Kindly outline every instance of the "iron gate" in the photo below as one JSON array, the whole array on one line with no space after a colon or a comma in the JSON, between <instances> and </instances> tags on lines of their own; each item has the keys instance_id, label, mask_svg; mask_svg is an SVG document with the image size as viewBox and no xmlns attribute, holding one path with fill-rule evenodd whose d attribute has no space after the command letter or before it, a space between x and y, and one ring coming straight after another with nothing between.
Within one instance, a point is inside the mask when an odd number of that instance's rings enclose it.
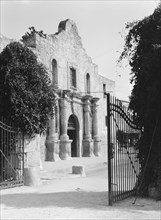
<instances>
[{"instance_id":1,"label":"iron gate","mask_svg":"<svg viewBox=\"0 0 161 220\"><path fill-rule=\"evenodd\" d=\"M138 146L141 135L141 129L133 121L131 112L128 109L128 107L124 106L121 101L107 94L107 110L108 142L108 173L109 201L109 205L111 205L115 202L123 199L133 195L136 193L137 184L140 171L140 167L139 160L137 156L138 154Z\"/></svg>"},{"instance_id":2,"label":"iron gate","mask_svg":"<svg viewBox=\"0 0 161 220\"><path fill-rule=\"evenodd\" d=\"M0 117L0 189L8 188L11 187L19 185L23 185L23 178L24 158L24 145L23 136L22 134L13 124L3 117Z\"/></svg>"}]
</instances>

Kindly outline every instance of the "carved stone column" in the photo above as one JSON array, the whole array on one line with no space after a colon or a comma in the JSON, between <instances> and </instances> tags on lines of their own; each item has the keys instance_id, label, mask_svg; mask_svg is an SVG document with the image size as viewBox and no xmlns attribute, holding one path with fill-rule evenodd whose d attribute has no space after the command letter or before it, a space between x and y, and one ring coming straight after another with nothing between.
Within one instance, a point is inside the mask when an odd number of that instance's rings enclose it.
<instances>
[{"instance_id":1,"label":"carved stone column","mask_svg":"<svg viewBox=\"0 0 161 220\"><path fill-rule=\"evenodd\" d=\"M60 115L61 121L61 128L60 145L60 154L59 152L60 157L62 160L66 160L71 158L71 144L72 140L69 140L69 136L67 134L67 128L68 124L67 117L67 104L65 98L65 93L64 96L60 101L60 106L61 110L60 108L61 117Z\"/></svg>"},{"instance_id":2,"label":"carved stone column","mask_svg":"<svg viewBox=\"0 0 161 220\"><path fill-rule=\"evenodd\" d=\"M60 159L59 156L59 142L57 134L55 131L56 121L55 116L49 120L49 132L46 142L47 152L47 156L46 154L47 158L46 157L47 161L56 161Z\"/></svg>"},{"instance_id":3,"label":"carved stone column","mask_svg":"<svg viewBox=\"0 0 161 220\"><path fill-rule=\"evenodd\" d=\"M90 130L91 126L90 113L91 113L90 104L90 100L91 96L88 95L83 98L84 102L84 130L85 128L84 132L83 147L83 156L85 157L89 157L93 156L93 142L91 138L91 134Z\"/></svg>"},{"instance_id":4,"label":"carved stone column","mask_svg":"<svg viewBox=\"0 0 161 220\"><path fill-rule=\"evenodd\" d=\"M92 110L93 114L93 121L92 128L93 132L94 148L94 155L96 156L100 156L101 152L100 147L100 143L101 141L98 134L98 118L97 109L98 111L97 106L98 108L97 101L100 99L98 98L93 98L92 100L93 106Z\"/></svg>"}]
</instances>

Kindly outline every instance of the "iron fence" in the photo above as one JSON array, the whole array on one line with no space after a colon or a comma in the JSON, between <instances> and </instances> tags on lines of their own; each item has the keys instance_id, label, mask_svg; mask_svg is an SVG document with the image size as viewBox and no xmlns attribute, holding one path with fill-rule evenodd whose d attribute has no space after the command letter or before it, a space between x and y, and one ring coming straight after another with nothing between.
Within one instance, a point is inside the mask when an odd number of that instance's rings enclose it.
<instances>
[{"instance_id":1,"label":"iron fence","mask_svg":"<svg viewBox=\"0 0 161 220\"><path fill-rule=\"evenodd\" d=\"M14 124L2 116L0 118L0 189L2 189L19 185L23 185L23 179L24 159L24 143L23 136L19 129L14 126Z\"/></svg>"},{"instance_id":2,"label":"iron fence","mask_svg":"<svg viewBox=\"0 0 161 220\"><path fill-rule=\"evenodd\" d=\"M133 117L127 106L122 105L122 102L114 97L110 96L110 94L107 94L107 117L108 133L107 131L108 137L108 177L109 199L109 205L111 205L117 201L121 200L130 196L134 195L136 191L138 180L140 172L140 165L138 157L138 153L139 147L138 149L139 142L141 135L141 128L137 124L133 122Z\"/></svg>"}]
</instances>

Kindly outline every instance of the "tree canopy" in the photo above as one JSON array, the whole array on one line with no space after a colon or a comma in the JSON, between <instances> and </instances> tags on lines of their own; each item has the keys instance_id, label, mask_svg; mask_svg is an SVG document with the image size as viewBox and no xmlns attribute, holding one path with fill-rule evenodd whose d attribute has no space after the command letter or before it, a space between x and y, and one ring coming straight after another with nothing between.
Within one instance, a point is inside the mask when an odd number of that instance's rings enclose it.
<instances>
[{"instance_id":1,"label":"tree canopy","mask_svg":"<svg viewBox=\"0 0 161 220\"><path fill-rule=\"evenodd\" d=\"M133 110L134 118L140 125L144 127L144 131L141 140L139 148L139 156L144 174L144 180L142 185L142 189L147 193L148 186L159 181L161 187L161 154L160 121L160 105L161 97L160 93L161 83L161 5L160 3L153 13L153 14L139 21L134 22L126 24L126 28L128 28L128 33L126 37L125 42L124 49L120 57L119 61L125 58L128 58L129 64L131 67L131 81L134 85L130 98L130 102L129 107ZM145 166L147 166L145 171Z\"/></svg>"},{"instance_id":2,"label":"tree canopy","mask_svg":"<svg viewBox=\"0 0 161 220\"><path fill-rule=\"evenodd\" d=\"M0 92L1 114L5 116L11 120L20 128L23 133L31 136L36 133L40 133L45 130L49 117L53 116L53 109L55 102L55 97L48 74L44 66L40 63L38 63L36 55L28 48L22 44L18 42L12 42L6 46L0 55Z\"/></svg>"}]
</instances>

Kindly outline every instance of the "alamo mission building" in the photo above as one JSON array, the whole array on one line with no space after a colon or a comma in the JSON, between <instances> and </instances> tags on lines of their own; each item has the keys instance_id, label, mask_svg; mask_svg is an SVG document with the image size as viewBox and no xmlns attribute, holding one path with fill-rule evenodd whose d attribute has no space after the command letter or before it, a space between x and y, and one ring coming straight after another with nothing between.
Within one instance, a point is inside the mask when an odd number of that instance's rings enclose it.
<instances>
[{"instance_id":1,"label":"alamo mission building","mask_svg":"<svg viewBox=\"0 0 161 220\"><path fill-rule=\"evenodd\" d=\"M36 33L27 38L23 43L35 53L39 61L45 65L47 69L52 82L55 88L56 98L55 117L49 120L47 131L39 137L39 135L31 142L25 140L25 149L27 161L27 166L31 166L36 163L38 164L40 160L39 159L48 161L65 160L69 159L71 157L85 157L98 156L105 153L107 148L106 143L107 132L106 121L106 98L103 93L108 90L113 96L115 93L115 82L99 74L98 67L87 54L82 44L81 37L79 36L76 24L72 20L68 19L59 23L58 30L55 34L47 35L45 38ZM2 47L6 46L10 41L10 40L2 36L1 37Z\"/></svg>"}]
</instances>

